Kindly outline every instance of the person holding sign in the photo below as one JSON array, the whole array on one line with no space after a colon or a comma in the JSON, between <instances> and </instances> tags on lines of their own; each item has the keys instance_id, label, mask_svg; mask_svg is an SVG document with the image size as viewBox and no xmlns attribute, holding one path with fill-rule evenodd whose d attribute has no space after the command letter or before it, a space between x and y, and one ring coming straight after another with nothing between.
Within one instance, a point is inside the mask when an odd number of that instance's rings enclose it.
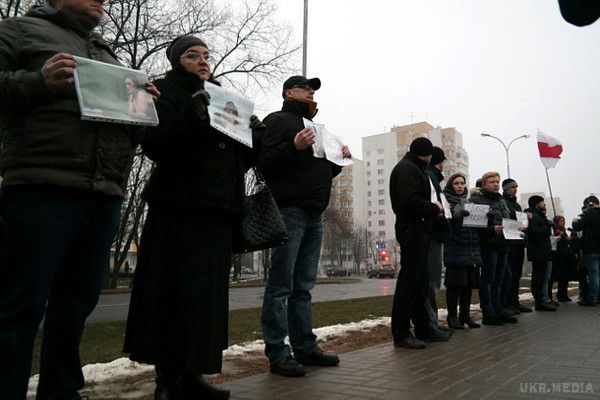
<instances>
[{"instance_id":1,"label":"person holding sign","mask_svg":"<svg viewBox=\"0 0 600 400\"><path fill-rule=\"evenodd\" d=\"M502 299L504 306L516 313L526 312L530 312L533 310L519 302L519 291L525 254L525 248L526 244L525 240L512 240L507 242L507 255L508 269L510 273L505 276L502 288ZM508 178L502 181L503 196L508 207L510 218L517 221L517 213L522 213L522 209L520 205L517 201L518 184L514 179Z\"/></svg>"},{"instance_id":2,"label":"person holding sign","mask_svg":"<svg viewBox=\"0 0 600 400\"><path fill-rule=\"evenodd\" d=\"M24 17L6 18L0 22L0 103L2 147L0 158L1 189L0 270L0 399L25 399L31 368L33 346L40 322L44 320L37 399L78 399L84 380L80 365L79 346L86 318L97 304L113 241L118 225L126 180L135 151L143 133L143 128L105 122L82 121L74 83L75 57L84 57L115 65L119 63L110 46L94 30L103 18L103 2L98 0L49 0L44 5L33 7ZM156 97L159 93L150 85L145 88Z\"/></svg>"},{"instance_id":3,"label":"person holding sign","mask_svg":"<svg viewBox=\"0 0 600 400\"><path fill-rule=\"evenodd\" d=\"M480 269L482 262L479 245L479 237L475 228L467 227L462 225L463 218L470 214L465 209L468 192L466 185L466 178L463 174L457 173L449 177L443 192L451 207L452 215L452 237L444 246L444 264L446 268L445 278L446 296L448 315L447 321L450 328L455 329L464 329L464 324L473 329L481 326L470 318L470 307L472 295L472 289L478 288L480 283ZM460 314L457 314L457 305L460 305Z\"/></svg>"},{"instance_id":4,"label":"person holding sign","mask_svg":"<svg viewBox=\"0 0 600 400\"><path fill-rule=\"evenodd\" d=\"M412 320L415 326L426 326L429 316L425 307L429 284L429 271L427 267L427 258L434 218L444 214L442 203L431 201L431 185L426 172L433 153L433 146L430 140L421 136L413 140L407 153L392 170L390 178L390 196L394 213L396 217L395 229L396 237L401 249L401 264L394 295L391 319L391 328L395 346L413 349L420 349L426 347L424 341L414 337L410 330ZM430 329L426 332L417 332L424 337L432 338L438 335L436 330Z\"/></svg>"},{"instance_id":5,"label":"person holding sign","mask_svg":"<svg viewBox=\"0 0 600 400\"><path fill-rule=\"evenodd\" d=\"M502 218L509 218L509 212L505 200L499 192L500 188L500 174L496 172L486 172L481 179L481 188L476 188L471 191L470 202L476 204L489 206L489 211L487 217L487 227L478 229L481 252L483 263L481 268L480 301L484 325L502 325L506 323L517 323L517 319L513 317L511 312L504 307L501 301L501 287L506 269L506 245L503 236Z\"/></svg>"},{"instance_id":6,"label":"person holding sign","mask_svg":"<svg viewBox=\"0 0 600 400\"><path fill-rule=\"evenodd\" d=\"M429 317L427 321L415 320L415 336L419 339L427 341L447 341L451 336L451 329L438 325L438 303L437 298L441 286L442 266L442 249L443 245L450 237L450 225L444 214L435 217L432 229L430 243L427 255L427 266L429 273L429 282L428 293L425 305ZM446 159L444 152L440 147L434 146L430 164L426 169L431 188L431 201L443 203L442 198L443 194L440 184L444 179L442 172L444 163Z\"/></svg>"},{"instance_id":7,"label":"person holding sign","mask_svg":"<svg viewBox=\"0 0 600 400\"><path fill-rule=\"evenodd\" d=\"M281 111L271 113L263 120L267 127L262 137L262 149L259 161L259 166L270 188L280 210L287 228L289 239L287 243L273 249L269 274L264 296L262 315L262 328L265 345L265 353L269 360L271 373L289 377L299 377L305 374L304 365L335 366L340 363L337 355L324 353L317 344L311 321L311 290L315 285L323 232L321 215L329 203L332 179L341 172L341 167L324 158L314 157L312 146L315 142L315 133L304 126L304 119L312 120L317 111L314 93L322 86L319 78L308 79L302 76L292 76L284 82L282 95L284 100ZM342 149L343 158L352 158L349 150L345 145ZM289 335L290 346L283 340Z\"/></svg>"},{"instance_id":8,"label":"person holding sign","mask_svg":"<svg viewBox=\"0 0 600 400\"><path fill-rule=\"evenodd\" d=\"M210 101L203 84L211 78L211 58L207 44L195 36L182 36L172 42L166 52L173 69L155 83L162 93L157 105L160 123L156 128L149 128L142 142L143 152L157 164L142 195L148 202L148 212L143 230L131 297L124 348L131 360L156 365L156 382L155 399L229 399L229 392L210 385L201 376L221 372L223 349L228 348L228 285L231 262L233 232L241 216L244 191L244 173L255 160L250 148L211 127L207 107Z\"/></svg>"},{"instance_id":9,"label":"person holding sign","mask_svg":"<svg viewBox=\"0 0 600 400\"><path fill-rule=\"evenodd\" d=\"M552 256L550 236L552 235L552 222L546 218L546 205L542 196L534 195L528 199L529 208L525 211L531 213L527 230L527 254L528 260L532 262L531 287L531 292L535 300L535 311L556 311L557 309L550 301L548 290L548 286L551 274L552 264Z\"/></svg>"}]
</instances>

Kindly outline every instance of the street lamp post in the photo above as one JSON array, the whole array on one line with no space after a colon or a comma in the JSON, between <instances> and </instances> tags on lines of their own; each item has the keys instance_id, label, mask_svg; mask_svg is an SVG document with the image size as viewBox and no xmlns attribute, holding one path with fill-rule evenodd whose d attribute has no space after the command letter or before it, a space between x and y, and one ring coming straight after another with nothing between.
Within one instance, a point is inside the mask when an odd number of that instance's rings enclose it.
<instances>
[{"instance_id":1,"label":"street lamp post","mask_svg":"<svg viewBox=\"0 0 600 400\"><path fill-rule=\"evenodd\" d=\"M302 66L302 75L306 77L307 71L307 41L308 19L308 0L304 0L304 11L303 34L303 53Z\"/></svg>"},{"instance_id":2,"label":"street lamp post","mask_svg":"<svg viewBox=\"0 0 600 400\"><path fill-rule=\"evenodd\" d=\"M485 137L489 137L495 139L501 143L505 150L506 155L507 171L507 178L510 178L510 170L509 151L510 147L516 140L521 139L529 138L531 136L527 134L523 135L522 135L511 140L507 146L500 138L489 134L483 133L481 133L481 136Z\"/></svg>"}]
</instances>

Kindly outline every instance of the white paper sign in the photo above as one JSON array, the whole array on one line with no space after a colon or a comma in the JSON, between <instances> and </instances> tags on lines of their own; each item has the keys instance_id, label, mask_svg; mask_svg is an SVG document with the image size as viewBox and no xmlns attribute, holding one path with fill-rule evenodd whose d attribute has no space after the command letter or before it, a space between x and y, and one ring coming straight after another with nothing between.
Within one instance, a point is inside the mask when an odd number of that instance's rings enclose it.
<instances>
[{"instance_id":1,"label":"white paper sign","mask_svg":"<svg viewBox=\"0 0 600 400\"><path fill-rule=\"evenodd\" d=\"M468 227L472 227L487 228L488 224L488 219L489 205L484 205L468 203L469 204L465 204L465 210L471 214L463 219L463 226Z\"/></svg>"},{"instance_id":2,"label":"white paper sign","mask_svg":"<svg viewBox=\"0 0 600 400\"><path fill-rule=\"evenodd\" d=\"M551 247L551 251L555 251L557 250L557 246L559 238L559 236L557 236L551 235L550 238Z\"/></svg>"},{"instance_id":3,"label":"white paper sign","mask_svg":"<svg viewBox=\"0 0 600 400\"><path fill-rule=\"evenodd\" d=\"M449 204L444 194L440 192L441 202L443 206L445 218L450 219L452 219L451 209Z\"/></svg>"},{"instance_id":4,"label":"white paper sign","mask_svg":"<svg viewBox=\"0 0 600 400\"><path fill-rule=\"evenodd\" d=\"M522 225L520 221L511 219L503 218L503 234L505 239L510 240L523 240L523 235L520 229Z\"/></svg>"},{"instance_id":5,"label":"white paper sign","mask_svg":"<svg viewBox=\"0 0 600 400\"><path fill-rule=\"evenodd\" d=\"M318 124L304 118L303 120L306 128L310 128L315 135L315 142L312 146L314 156L318 158L324 158L338 165L343 166L353 165L352 159L344 158L342 152L342 148L345 146L341 138L328 132L327 128L322 124Z\"/></svg>"},{"instance_id":6,"label":"white paper sign","mask_svg":"<svg viewBox=\"0 0 600 400\"><path fill-rule=\"evenodd\" d=\"M210 104L208 108L211 126L228 136L236 140L249 147L252 147L252 131L250 127L250 118L254 111L254 103L251 101L233 92L209 82L205 82L204 87L210 96Z\"/></svg>"},{"instance_id":7,"label":"white paper sign","mask_svg":"<svg viewBox=\"0 0 600 400\"><path fill-rule=\"evenodd\" d=\"M525 228L527 228L529 223L528 220L527 213L520 212L516 212L516 220L520 222Z\"/></svg>"}]
</instances>

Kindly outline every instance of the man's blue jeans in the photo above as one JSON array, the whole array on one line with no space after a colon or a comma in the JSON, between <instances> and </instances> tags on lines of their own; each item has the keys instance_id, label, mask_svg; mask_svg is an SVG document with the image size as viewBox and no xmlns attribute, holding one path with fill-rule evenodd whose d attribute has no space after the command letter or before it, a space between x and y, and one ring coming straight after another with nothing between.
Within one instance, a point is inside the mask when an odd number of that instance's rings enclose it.
<instances>
[{"instance_id":1,"label":"man's blue jeans","mask_svg":"<svg viewBox=\"0 0 600 400\"><path fill-rule=\"evenodd\" d=\"M3 188L1 207L2 222L0 239L0 399L25 399L31 367L33 343L41 320L45 316L37 399L49 399L76 398L78 389L83 387L84 381L79 358L79 345L85 320L98 302L103 274L109 262L110 249L119 221L121 198L87 191L50 186L23 185Z\"/></svg>"},{"instance_id":2,"label":"man's blue jeans","mask_svg":"<svg viewBox=\"0 0 600 400\"><path fill-rule=\"evenodd\" d=\"M315 286L323 231L321 213L295 207L285 207L280 209L287 228L289 239L285 244L273 249L267 285L265 291L262 313L262 326L265 345L265 352L271 363L276 363L291 355L291 348L283 342L287 335L295 355L302 357L318 349L316 337L312 331L311 302L310 290Z\"/></svg>"},{"instance_id":3,"label":"man's blue jeans","mask_svg":"<svg viewBox=\"0 0 600 400\"><path fill-rule=\"evenodd\" d=\"M600 294L600 253L584 253L583 255L585 266L587 270L588 275L589 293L589 301L593 303L598 303Z\"/></svg>"},{"instance_id":4,"label":"man's blue jeans","mask_svg":"<svg viewBox=\"0 0 600 400\"><path fill-rule=\"evenodd\" d=\"M507 265L506 255L507 255L505 248L481 244L481 254L483 262L481 269L481 281L479 290L480 296L480 304L483 316L487 318L507 315L508 313L501 303L501 288Z\"/></svg>"}]
</instances>

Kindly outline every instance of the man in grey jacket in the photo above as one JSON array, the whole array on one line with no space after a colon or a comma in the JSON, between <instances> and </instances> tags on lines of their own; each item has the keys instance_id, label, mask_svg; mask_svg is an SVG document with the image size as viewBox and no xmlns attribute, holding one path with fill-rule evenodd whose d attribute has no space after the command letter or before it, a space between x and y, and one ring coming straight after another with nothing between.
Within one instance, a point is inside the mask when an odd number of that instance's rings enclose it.
<instances>
[{"instance_id":1,"label":"man in grey jacket","mask_svg":"<svg viewBox=\"0 0 600 400\"><path fill-rule=\"evenodd\" d=\"M0 157L0 173L2 177L0 208L0 397L4 400L25 399L31 367L33 344L40 321L45 319L37 399L80 399L78 391L84 384L79 355L79 345L85 320L97 303L104 269L108 265L111 244L118 225L124 186L141 130L113 123L82 121L73 83L77 56L118 64L115 55L99 35L92 32L103 16L103 0L52 0L46 5L35 8L24 17L10 18L0 21L0 135L2 142ZM158 92L150 84L147 89L156 96Z\"/></svg>"}]
</instances>

